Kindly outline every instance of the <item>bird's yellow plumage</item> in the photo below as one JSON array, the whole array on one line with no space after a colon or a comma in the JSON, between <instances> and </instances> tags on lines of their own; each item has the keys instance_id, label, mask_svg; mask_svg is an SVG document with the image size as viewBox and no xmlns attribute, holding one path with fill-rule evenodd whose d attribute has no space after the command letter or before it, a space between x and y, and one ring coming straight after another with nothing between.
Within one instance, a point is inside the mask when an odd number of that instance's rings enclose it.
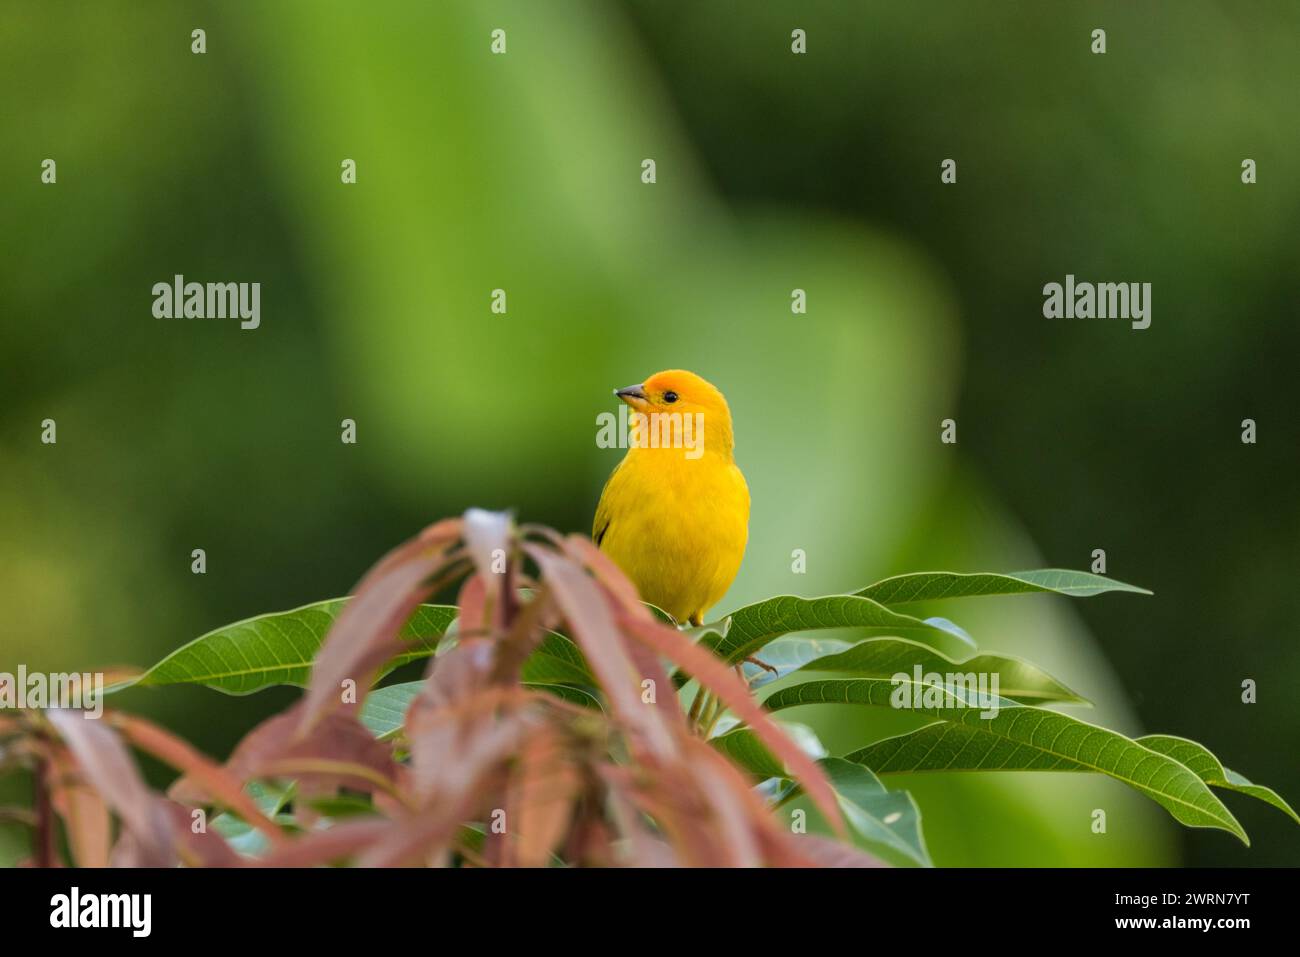
<instances>
[{"instance_id":1,"label":"bird's yellow plumage","mask_svg":"<svg viewBox=\"0 0 1300 957\"><path fill-rule=\"evenodd\" d=\"M616 395L647 419L634 424L628 453L606 482L596 513L592 539L632 580L643 599L665 610L679 622L701 623L707 610L723 597L738 572L746 545L750 500L747 484L733 457L734 444L730 412L723 394L700 376L683 370L668 370L654 374L642 384L617 390ZM650 436L684 437L685 443L646 441ZM702 446L695 448L700 439L696 431L702 425ZM635 424L644 426L639 442Z\"/></svg>"}]
</instances>

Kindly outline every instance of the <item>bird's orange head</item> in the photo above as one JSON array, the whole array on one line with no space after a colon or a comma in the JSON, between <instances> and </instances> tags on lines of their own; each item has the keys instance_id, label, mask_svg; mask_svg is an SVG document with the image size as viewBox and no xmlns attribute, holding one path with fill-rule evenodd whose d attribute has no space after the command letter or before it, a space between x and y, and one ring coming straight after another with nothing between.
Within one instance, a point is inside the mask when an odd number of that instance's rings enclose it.
<instances>
[{"instance_id":1,"label":"bird's orange head","mask_svg":"<svg viewBox=\"0 0 1300 957\"><path fill-rule=\"evenodd\" d=\"M642 383L615 390L615 394L635 411L648 415L655 413L678 413L682 415L702 414L706 433L717 449L730 456L733 445L731 416L727 402L720 390L699 375L685 370L673 369L657 372Z\"/></svg>"}]
</instances>

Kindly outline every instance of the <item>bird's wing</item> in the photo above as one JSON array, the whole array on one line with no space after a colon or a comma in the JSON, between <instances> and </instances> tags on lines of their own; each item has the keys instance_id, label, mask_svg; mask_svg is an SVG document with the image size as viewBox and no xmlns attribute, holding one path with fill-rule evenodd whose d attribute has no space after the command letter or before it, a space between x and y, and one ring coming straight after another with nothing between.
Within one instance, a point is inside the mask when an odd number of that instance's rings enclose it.
<instances>
[{"instance_id":1,"label":"bird's wing","mask_svg":"<svg viewBox=\"0 0 1300 957\"><path fill-rule=\"evenodd\" d=\"M608 531L612 519L611 490L615 485L622 467L621 461L607 479L598 503L593 524L592 535L593 540L599 548Z\"/></svg>"}]
</instances>

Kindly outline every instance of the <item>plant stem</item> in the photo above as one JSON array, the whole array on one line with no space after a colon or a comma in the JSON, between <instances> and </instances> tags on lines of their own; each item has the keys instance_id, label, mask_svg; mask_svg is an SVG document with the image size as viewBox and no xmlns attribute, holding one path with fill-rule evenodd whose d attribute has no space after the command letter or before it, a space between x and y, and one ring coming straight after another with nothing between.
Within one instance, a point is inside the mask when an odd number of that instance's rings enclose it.
<instances>
[{"instance_id":1,"label":"plant stem","mask_svg":"<svg viewBox=\"0 0 1300 957\"><path fill-rule=\"evenodd\" d=\"M699 719L702 713L702 708L709 696L707 691L701 685L692 703L688 716L688 722L694 727L698 729L699 725Z\"/></svg>"},{"instance_id":2,"label":"plant stem","mask_svg":"<svg viewBox=\"0 0 1300 957\"><path fill-rule=\"evenodd\" d=\"M721 698L716 698L711 702L712 708L711 712L705 723L705 727L703 737L707 739L711 736L714 728L725 710Z\"/></svg>"}]
</instances>

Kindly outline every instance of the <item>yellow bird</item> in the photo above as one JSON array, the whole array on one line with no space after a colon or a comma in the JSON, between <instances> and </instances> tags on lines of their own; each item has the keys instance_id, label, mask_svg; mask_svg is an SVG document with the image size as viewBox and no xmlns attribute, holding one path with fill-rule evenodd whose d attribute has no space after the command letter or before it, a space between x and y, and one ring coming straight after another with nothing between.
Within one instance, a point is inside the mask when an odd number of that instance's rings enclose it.
<instances>
[{"instance_id":1,"label":"yellow bird","mask_svg":"<svg viewBox=\"0 0 1300 957\"><path fill-rule=\"evenodd\" d=\"M747 542L750 495L743 475L733 460L734 443L730 411L722 392L698 375L681 369L657 372L643 383L614 391L632 410L628 453L607 480L597 508L592 532L594 541L632 580L644 600L662 608L679 623L701 624L708 609L723 597L738 572Z\"/></svg>"}]
</instances>

